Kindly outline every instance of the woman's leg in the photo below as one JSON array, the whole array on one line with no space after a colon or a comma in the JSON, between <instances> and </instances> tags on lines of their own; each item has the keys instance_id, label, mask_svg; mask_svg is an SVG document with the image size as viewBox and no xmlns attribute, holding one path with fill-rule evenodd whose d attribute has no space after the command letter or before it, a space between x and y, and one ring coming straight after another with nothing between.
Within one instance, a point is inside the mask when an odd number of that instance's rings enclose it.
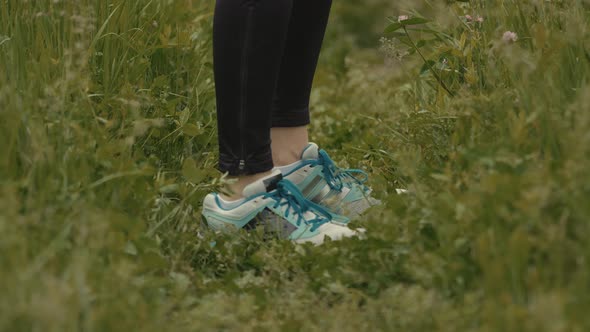
<instances>
[{"instance_id":1,"label":"woman's leg","mask_svg":"<svg viewBox=\"0 0 590 332\"><path fill-rule=\"evenodd\" d=\"M272 140L272 151L274 163L278 166L286 165L299 160L301 151L308 143L307 126L310 122L309 111L309 100L313 81L331 7L332 0L294 0L291 17L288 28L287 39L282 59L277 87L273 104L271 136Z\"/></svg>"},{"instance_id":2,"label":"woman's leg","mask_svg":"<svg viewBox=\"0 0 590 332\"><path fill-rule=\"evenodd\" d=\"M220 151L219 170L237 178L238 182L231 188L235 195L231 198L239 198L243 187L272 169L273 165L271 150L270 130L271 126L271 108L287 34L287 30L292 8L292 0L217 0L215 9L213 41L217 107L219 147Z\"/></svg>"}]
</instances>

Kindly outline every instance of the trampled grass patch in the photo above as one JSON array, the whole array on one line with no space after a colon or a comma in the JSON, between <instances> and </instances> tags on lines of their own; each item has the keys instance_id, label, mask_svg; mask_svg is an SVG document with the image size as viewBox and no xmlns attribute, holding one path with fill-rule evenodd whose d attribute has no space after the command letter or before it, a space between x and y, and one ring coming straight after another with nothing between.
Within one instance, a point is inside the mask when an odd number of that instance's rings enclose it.
<instances>
[{"instance_id":1,"label":"trampled grass patch","mask_svg":"<svg viewBox=\"0 0 590 332\"><path fill-rule=\"evenodd\" d=\"M586 1L402 1L393 4L380 0L335 2L313 94L312 138L330 151L338 163L367 170L376 195L385 202L353 225L367 228L367 240L350 239L317 247L261 240L258 234L218 235L200 226L200 205L203 197L224 181L214 169L216 161L215 102L211 63L212 1L189 0L35 1L4 0L0 4L0 211L0 331L215 330L587 331L590 327L590 248L589 235L590 198L590 7ZM408 195L394 195L396 187L409 189Z\"/></svg>"}]
</instances>

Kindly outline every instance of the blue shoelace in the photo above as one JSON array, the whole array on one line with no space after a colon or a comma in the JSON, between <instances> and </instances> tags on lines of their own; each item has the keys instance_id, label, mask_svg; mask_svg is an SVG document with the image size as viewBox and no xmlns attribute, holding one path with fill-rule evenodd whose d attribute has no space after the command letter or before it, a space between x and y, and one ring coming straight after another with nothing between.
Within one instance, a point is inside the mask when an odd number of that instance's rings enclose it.
<instances>
[{"instance_id":1,"label":"blue shoelace","mask_svg":"<svg viewBox=\"0 0 590 332\"><path fill-rule=\"evenodd\" d=\"M339 191L343 189L344 184L348 183L352 180L353 182L357 183L365 188L364 184L368 179L368 174L362 170L358 169L346 169L338 167L330 157L326 151L322 149L319 152L319 158L315 160L311 160L305 163L314 166L318 165L323 166L323 173L326 181L331 189ZM362 180L357 177L358 174L362 175Z\"/></svg>"},{"instance_id":2,"label":"blue shoelace","mask_svg":"<svg viewBox=\"0 0 590 332\"><path fill-rule=\"evenodd\" d=\"M287 180L282 180L277 185L277 189L264 195L265 198L273 198L276 202L273 208L277 208L281 206L287 206L285 213L285 217L289 217L291 210L297 217L297 226L300 226L303 221L306 224L312 225L310 231L314 231L322 225L331 221L332 215L330 212L321 206L305 198L297 187L291 182ZM318 217L307 221L304 217L305 212L314 212Z\"/></svg>"}]
</instances>

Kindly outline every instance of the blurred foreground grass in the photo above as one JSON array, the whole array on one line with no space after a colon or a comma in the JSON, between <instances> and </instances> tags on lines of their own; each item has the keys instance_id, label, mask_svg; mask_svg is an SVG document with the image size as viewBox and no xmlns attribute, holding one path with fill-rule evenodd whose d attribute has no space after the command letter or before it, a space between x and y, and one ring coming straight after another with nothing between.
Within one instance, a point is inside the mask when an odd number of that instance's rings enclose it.
<instances>
[{"instance_id":1,"label":"blurred foreground grass","mask_svg":"<svg viewBox=\"0 0 590 332\"><path fill-rule=\"evenodd\" d=\"M313 96L313 139L329 149L338 161L369 170L376 194L386 202L355 224L368 228L368 240L349 240L317 247L258 241L255 236L223 237L200 228L199 206L203 196L220 185L215 167L214 94L211 67L211 1L187 0L40 1L2 0L0 4L0 142L0 331L212 330L229 329L252 330L550 331L586 331L590 329L590 223L590 23L589 3L580 0L440 2L361 0L335 2ZM411 27L409 38L400 30L381 36L390 16L426 17L432 22ZM402 197L391 194L399 186L408 188L412 194ZM424 60L409 45L410 40L419 48Z\"/></svg>"}]
</instances>

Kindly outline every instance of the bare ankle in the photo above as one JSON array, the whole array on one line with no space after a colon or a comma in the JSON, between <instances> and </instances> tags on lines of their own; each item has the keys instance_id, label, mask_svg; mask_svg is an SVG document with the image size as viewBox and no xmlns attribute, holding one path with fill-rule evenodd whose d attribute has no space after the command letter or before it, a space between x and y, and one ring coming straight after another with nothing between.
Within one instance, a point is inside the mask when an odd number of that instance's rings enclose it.
<instances>
[{"instance_id":1,"label":"bare ankle","mask_svg":"<svg viewBox=\"0 0 590 332\"><path fill-rule=\"evenodd\" d=\"M302 126L300 127L277 127L271 128L272 151L273 163L277 166L283 166L288 165L300 160L302 150L309 144L309 142L307 126Z\"/></svg>"},{"instance_id":2,"label":"bare ankle","mask_svg":"<svg viewBox=\"0 0 590 332\"><path fill-rule=\"evenodd\" d=\"M238 200L244 198L243 193L244 188L250 184L268 175L272 174L272 170L268 171L251 175L229 177L229 180L233 180L223 189L225 189L220 195L222 199L229 201L233 201Z\"/></svg>"},{"instance_id":3,"label":"bare ankle","mask_svg":"<svg viewBox=\"0 0 590 332\"><path fill-rule=\"evenodd\" d=\"M280 150L282 151L273 152L273 162L277 167L289 165L296 162L296 161L300 160L300 157L301 151L297 151Z\"/></svg>"}]
</instances>

